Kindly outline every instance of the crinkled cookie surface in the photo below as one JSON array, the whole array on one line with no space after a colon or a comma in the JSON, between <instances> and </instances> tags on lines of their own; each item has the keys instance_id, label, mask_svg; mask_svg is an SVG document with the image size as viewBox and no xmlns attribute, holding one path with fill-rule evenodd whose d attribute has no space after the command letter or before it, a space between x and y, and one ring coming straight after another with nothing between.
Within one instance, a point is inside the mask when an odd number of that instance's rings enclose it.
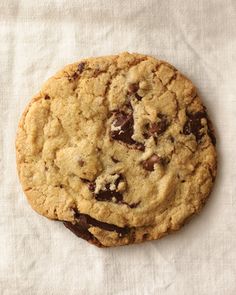
<instances>
[{"instance_id":1,"label":"crinkled cookie surface","mask_svg":"<svg viewBox=\"0 0 236 295\"><path fill-rule=\"evenodd\" d=\"M123 53L112 56L85 59L66 67L46 82L39 93L31 101L23 114L19 125L16 142L18 173L26 196L33 209L48 218L64 221L65 226L82 238L98 246L115 246L157 239L170 232L178 229L183 225L187 218L200 211L210 193L216 174L216 156L214 132L206 111L192 83L170 64L145 55Z\"/></svg>"}]
</instances>

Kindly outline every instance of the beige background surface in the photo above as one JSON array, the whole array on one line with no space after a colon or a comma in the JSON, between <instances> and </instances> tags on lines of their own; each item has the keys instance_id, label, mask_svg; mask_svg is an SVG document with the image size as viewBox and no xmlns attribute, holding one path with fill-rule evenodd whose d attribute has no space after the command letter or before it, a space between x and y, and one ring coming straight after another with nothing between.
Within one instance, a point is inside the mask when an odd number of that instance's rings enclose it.
<instances>
[{"instance_id":1,"label":"beige background surface","mask_svg":"<svg viewBox=\"0 0 236 295\"><path fill-rule=\"evenodd\" d=\"M218 0L141 1L137 0L51 1L44 0L38 1L25 0L14 1L0 0L0 80L1 118L1 163L0 172L1 180L0 215L0 295L68 295L141 294L232 295L236 293L236 142L236 1ZM202 214L178 233L158 241L136 246L123 247L114 249L98 249L77 238L64 228L62 224L50 221L36 214L28 205L24 197L16 175L14 147L15 133L20 115L31 96L39 90L41 84L65 64L73 62L82 57L111 54L122 51L138 52L153 55L171 62L195 82L215 124L217 132L219 159L219 173L213 194Z\"/></svg>"}]
</instances>

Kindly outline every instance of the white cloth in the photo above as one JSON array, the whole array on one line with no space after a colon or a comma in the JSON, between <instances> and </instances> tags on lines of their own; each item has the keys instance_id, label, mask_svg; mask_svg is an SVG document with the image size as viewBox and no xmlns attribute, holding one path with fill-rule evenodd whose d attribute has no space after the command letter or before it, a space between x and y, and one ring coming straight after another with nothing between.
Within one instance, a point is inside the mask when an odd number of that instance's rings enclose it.
<instances>
[{"instance_id":1,"label":"white cloth","mask_svg":"<svg viewBox=\"0 0 236 295\"><path fill-rule=\"evenodd\" d=\"M0 244L0 295L79 295L102 295L106 294L133 295L165 294L198 295L236 295L236 155L235 151L236 137L236 2L224 0L187 0L172 1L124 0L62 1L0 0L0 49L1 153ZM44 81L62 67L83 57L112 54L123 51L138 52L152 55L170 62L188 76L197 86L216 128L219 163L218 175L212 195L203 211L179 232L157 241L132 246L109 249L99 249L76 237L60 223L51 221L36 214L29 206L22 192L16 172L14 143L18 120L31 96L37 92Z\"/></svg>"}]
</instances>

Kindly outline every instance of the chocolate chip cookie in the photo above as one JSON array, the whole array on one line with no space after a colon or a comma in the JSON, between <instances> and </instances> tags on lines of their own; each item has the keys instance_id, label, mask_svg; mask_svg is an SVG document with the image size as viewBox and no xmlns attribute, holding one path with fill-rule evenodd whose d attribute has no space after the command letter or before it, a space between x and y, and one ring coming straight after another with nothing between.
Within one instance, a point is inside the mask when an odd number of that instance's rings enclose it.
<instances>
[{"instance_id":1,"label":"chocolate chip cookie","mask_svg":"<svg viewBox=\"0 0 236 295\"><path fill-rule=\"evenodd\" d=\"M166 62L141 54L122 53L118 55L85 59L67 66L46 82L39 93L33 97L22 116L19 126L16 140L17 162L19 177L28 200L34 210L51 219L62 221L64 225L78 236L98 246L105 247L123 245L157 239L168 233L179 229L189 217L200 211L211 191L216 174L216 161L215 138L211 122L193 84L175 68Z\"/></svg>"}]
</instances>

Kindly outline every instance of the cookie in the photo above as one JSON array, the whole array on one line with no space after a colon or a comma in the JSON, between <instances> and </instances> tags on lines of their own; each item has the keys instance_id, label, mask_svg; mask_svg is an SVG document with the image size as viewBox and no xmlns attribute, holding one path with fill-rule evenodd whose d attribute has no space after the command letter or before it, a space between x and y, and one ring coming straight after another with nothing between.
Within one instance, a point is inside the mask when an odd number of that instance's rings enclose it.
<instances>
[{"instance_id":1,"label":"cookie","mask_svg":"<svg viewBox=\"0 0 236 295\"><path fill-rule=\"evenodd\" d=\"M19 124L16 142L17 165L19 176L23 189L32 208L43 216L63 222L65 226L78 236L100 247L117 246L157 239L180 228L190 217L201 210L212 188L216 174L216 162L215 137L211 122L193 84L175 68L166 62L141 54L122 53L118 55L85 59L67 66L46 82L39 93L33 97L22 116Z\"/></svg>"}]
</instances>

